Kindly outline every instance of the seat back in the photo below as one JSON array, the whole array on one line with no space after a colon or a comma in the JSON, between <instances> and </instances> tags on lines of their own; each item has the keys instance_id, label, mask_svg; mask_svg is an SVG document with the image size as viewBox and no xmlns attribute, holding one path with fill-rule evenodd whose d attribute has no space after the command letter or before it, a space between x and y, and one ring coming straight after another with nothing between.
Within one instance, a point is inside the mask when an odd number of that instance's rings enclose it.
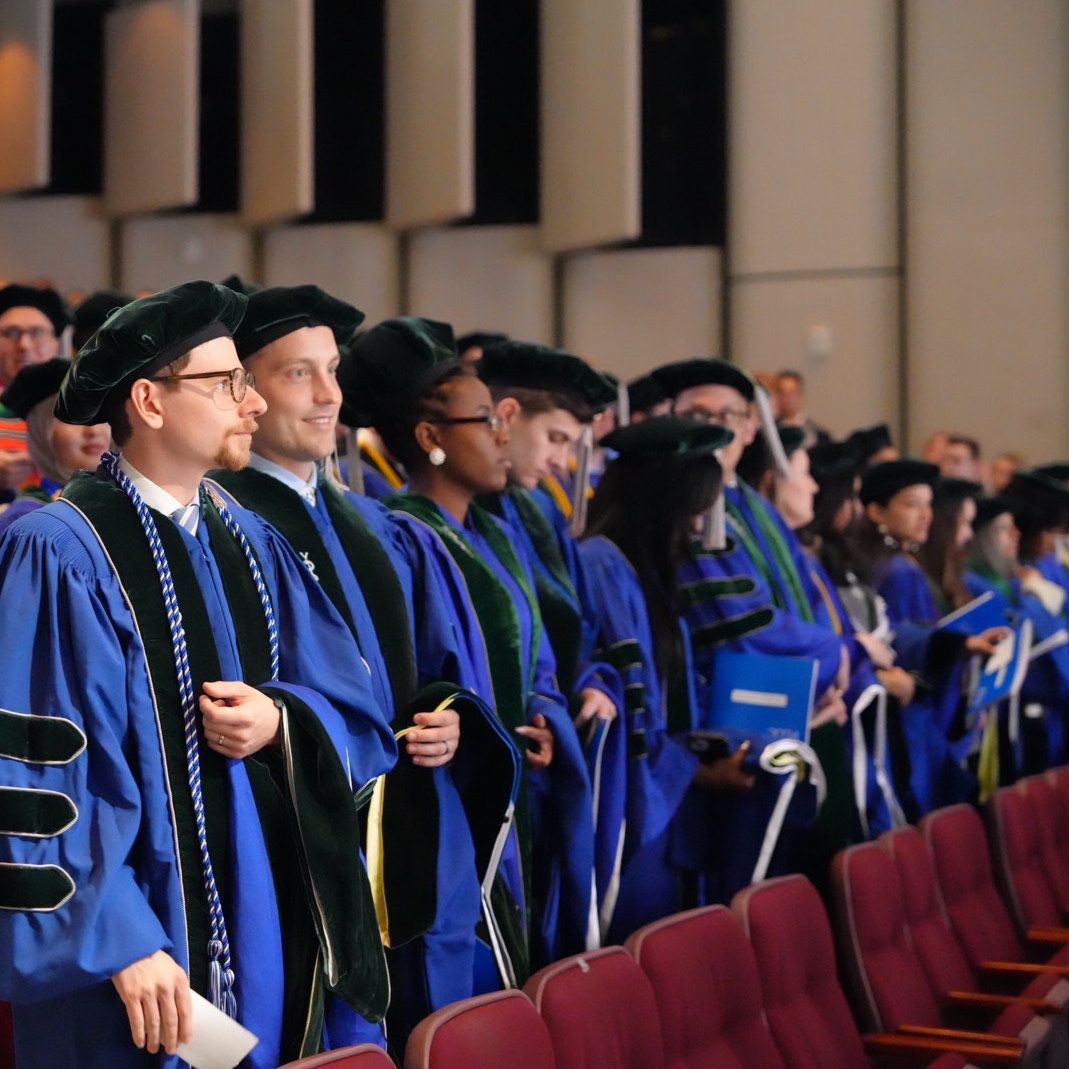
<instances>
[{"instance_id":1,"label":"seat back","mask_svg":"<svg viewBox=\"0 0 1069 1069\"><path fill-rule=\"evenodd\" d=\"M1042 817L1038 814L1031 798L1023 787L1018 785L996 789L986 806L993 865L997 883L1021 933L1033 926L1059 926L1064 921L1057 897L1047 873L1040 827Z\"/></svg>"},{"instance_id":2,"label":"seat back","mask_svg":"<svg viewBox=\"0 0 1069 1069\"><path fill-rule=\"evenodd\" d=\"M942 900L952 927L970 965L974 968L984 960L1024 960L1024 950L1011 917L996 888L992 874L987 837L980 817L972 807L961 804L932 812L921 821L919 829L925 841Z\"/></svg>"},{"instance_id":3,"label":"seat back","mask_svg":"<svg viewBox=\"0 0 1069 1069\"><path fill-rule=\"evenodd\" d=\"M732 908L740 918L754 951L761 983L764 1008L770 1029L788 1069L868 1069L869 1063L838 978L830 924L814 886L802 876L794 875L770 880L741 890L732 901Z\"/></svg>"},{"instance_id":4,"label":"seat back","mask_svg":"<svg viewBox=\"0 0 1069 1069\"><path fill-rule=\"evenodd\" d=\"M924 970L931 988L939 999L951 990L970 990L976 986L976 977L951 926L936 883L934 870L923 838L916 828L905 827L883 834L877 842L894 861L902 893L902 905L913 948Z\"/></svg>"},{"instance_id":5,"label":"seat back","mask_svg":"<svg viewBox=\"0 0 1069 1069\"><path fill-rule=\"evenodd\" d=\"M909 937L902 886L893 859L879 844L872 842L844 849L834 857L832 867L832 902L837 940L844 969L844 980L863 1027L873 1031L893 1031L903 1024L938 1026L943 1024L937 999Z\"/></svg>"},{"instance_id":6,"label":"seat back","mask_svg":"<svg viewBox=\"0 0 1069 1069\"><path fill-rule=\"evenodd\" d=\"M661 1069L664 1060L660 1022L654 995L644 972L622 947L611 947L566 958L537 971L523 988L547 1026L557 1064L568 1069Z\"/></svg>"},{"instance_id":7,"label":"seat back","mask_svg":"<svg viewBox=\"0 0 1069 1069\"><path fill-rule=\"evenodd\" d=\"M288 1063L279 1069L317 1069L328 1066L332 1069L395 1069L394 1062L383 1049L372 1044L361 1044L314 1055Z\"/></svg>"},{"instance_id":8,"label":"seat back","mask_svg":"<svg viewBox=\"0 0 1069 1069\"><path fill-rule=\"evenodd\" d=\"M510 1069L556 1069L551 1040L546 1026L529 998L520 991L506 990L478 996L450 1004L433 1013L418 1024L408 1039L404 1062L405 1069L497 1069L504 1064Z\"/></svg>"},{"instance_id":9,"label":"seat back","mask_svg":"<svg viewBox=\"0 0 1069 1069\"><path fill-rule=\"evenodd\" d=\"M1061 799L1052 779L1045 775L1036 775L1021 781L1021 786L1030 801L1038 823L1044 866L1062 914L1069 912L1069 812L1061 803Z\"/></svg>"},{"instance_id":10,"label":"seat back","mask_svg":"<svg viewBox=\"0 0 1069 1069\"><path fill-rule=\"evenodd\" d=\"M660 1018L666 1069L703 1069L709 1065L725 1069L784 1069L784 1064L763 1016L760 983L753 951L737 917L725 907L717 905L681 913L650 924L636 931L625 945L650 980Z\"/></svg>"}]
</instances>

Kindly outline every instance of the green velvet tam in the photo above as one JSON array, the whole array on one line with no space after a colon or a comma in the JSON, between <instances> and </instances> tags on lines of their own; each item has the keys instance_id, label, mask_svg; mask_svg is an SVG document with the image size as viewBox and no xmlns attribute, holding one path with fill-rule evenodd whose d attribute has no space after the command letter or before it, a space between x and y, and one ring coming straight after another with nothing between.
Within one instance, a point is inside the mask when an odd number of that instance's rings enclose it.
<instances>
[{"instance_id":1,"label":"green velvet tam","mask_svg":"<svg viewBox=\"0 0 1069 1069\"><path fill-rule=\"evenodd\" d=\"M196 347L218 337L230 337L241 322L248 298L221 285L207 281L191 281L134 301L113 313L83 348L62 385L56 407L57 420L83 426L105 421L113 404L127 396L134 381L148 377Z\"/></svg>"},{"instance_id":2,"label":"green velvet tam","mask_svg":"<svg viewBox=\"0 0 1069 1069\"><path fill-rule=\"evenodd\" d=\"M331 329L338 344L348 343L364 319L364 313L347 303L331 296L314 284L294 287L273 287L248 294L248 303L245 315L234 335L235 344L240 358L245 360L272 342L304 327L326 326Z\"/></svg>"},{"instance_id":3,"label":"green velvet tam","mask_svg":"<svg viewBox=\"0 0 1069 1069\"><path fill-rule=\"evenodd\" d=\"M101 290L91 294L76 307L72 319L74 328L72 341L75 349L79 350L103 324L111 313L129 303L134 299L131 295L115 291Z\"/></svg>"},{"instance_id":4,"label":"green velvet tam","mask_svg":"<svg viewBox=\"0 0 1069 1069\"><path fill-rule=\"evenodd\" d=\"M0 403L25 420L29 412L40 402L57 394L64 379L71 365L71 360L57 357L44 362L23 367L0 396Z\"/></svg>"},{"instance_id":5,"label":"green velvet tam","mask_svg":"<svg viewBox=\"0 0 1069 1069\"><path fill-rule=\"evenodd\" d=\"M859 463L863 463L882 449L892 447L892 441L889 427L885 422L870 427L858 429L852 432L846 440L846 444L853 449L857 455Z\"/></svg>"},{"instance_id":6,"label":"green velvet tam","mask_svg":"<svg viewBox=\"0 0 1069 1069\"><path fill-rule=\"evenodd\" d=\"M448 323L417 317L403 317L384 321L355 338L337 371L343 398L341 421L350 427L373 426L382 420L410 408L418 398L436 382L459 366L453 331Z\"/></svg>"},{"instance_id":7,"label":"green velvet tam","mask_svg":"<svg viewBox=\"0 0 1069 1069\"><path fill-rule=\"evenodd\" d=\"M617 386L579 357L562 350L531 342L508 340L488 345L476 366L479 377L489 386L523 388L576 395L595 411L606 408L617 401Z\"/></svg>"},{"instance_id":8,"label":"green velvet tam","mask_svg":"<svg viewBox=\"0 0 1069 1069\"><path fill-rule=\"evenodd\" d=\"M731 441L733 433L725 427L670 415L665 415L641 421L615 430L601 440L601 444L625 458L634 458L646 456L691 456L710 455Z\"/></svg>"},{"instance_id":9,"label":"green velvet tam","mask_svg":"<svg viewBox=\"0 0 1069 1069\"><path fill-rule=\"evenodd\" d=\"M933 487L940 476L939 469L936 465L912 458L905 458L875 465L867 470L863 477L860 493L862 504L877 503L885 506L895 494L908 487L916 485L927 485Z\"/></svg>"},{"instance_id":10,"label":"green velvet tam","mask_svg":"<svg viewBox=\"0 0 1069 1069\"><path fill-rule=\"evenodd\" d=\"M978 499L983 495L984 491L982 484L971 480L953 477L940 477L933 486L933 501L962 501L968 498Z\"/></svg>"},{"instance_id":11,"label":"green velvet tam","mask_svg":"<svg viewBox=\"0 0 1069 1069\"><path fill-rule=\"evenodd\" d=\"M854 445L848 441L822 443L815 445L808 450L810 462L810 472L815 481L822 487L857 474L861 464L861 459Z\"/></svg>"},{"instance_id":12,"label":"green velvet tam","mask_svg":"<svg viewBox=\"0 0 1069 1069\"><path fill-rule=\"evenodd\" d=\"M1030 469L1033 473L1041 475L1059 482L1069 482L1069 462L1057 462L1037 466Z\"/></svg>"},{"instance_id":13,"label":"green velvet tam","mask_svg":"<svg viewBox=\"0 0 1069 1069\"><path fill-rule=\"evenodd\" d=\"M1013 512L1013 503L1006 497L1000 494L977 498L977 506L976 515L972 522L973 532L978 532L991 523L1001 515Z\"/></svg>"},{"instance_id":14,"label":"green velvet tam","mask_svg":"<svg viewBox=\"0 0 1069 1069\"><path fill-rule=\"evenodd\" d=\"M222 280L221 284L234 291L249 296L260 291L263 287L256 283L246 279L236 273L232 273Z\"/></svg>"},{"instance_id":15,"label":"green velvet tam","mask_svg":"<svg viewBox=\"0 0 1069 1069\"><path fill-rule=\"evenodd\" d=\"M667 364L655 369L651 374L667 398L674 399L686 389L707 385L720 385L730 387L740 393L747 402L753 402L756 395L755 383L746 372L728 361L718 358L701 358L697 357Z\"/></svg>"},{"instance_id":16,"label":"green velvet tam","mask_svg":"<svg viewBox=\"0 0 1069 1069\"><path fill-rule=\"evenodd\" d=\"M669 399L653 374L649 373L633 380L627 386L630 409L632 413L648 411Z\"/></svg>"},{"instance_id":17,"label":"green velvet tam","mask_svg":"<svg viewBox=\"0 0 1069 1069\"><path fill-rule=\"evenodd\" d=\"M57 336L61 333L71 321L68 308L62 297L54 289L34 287L14 283L0 288L0 315L15 307L32 307L43 313L50 321Z\"/></svg>"}]
</instances>

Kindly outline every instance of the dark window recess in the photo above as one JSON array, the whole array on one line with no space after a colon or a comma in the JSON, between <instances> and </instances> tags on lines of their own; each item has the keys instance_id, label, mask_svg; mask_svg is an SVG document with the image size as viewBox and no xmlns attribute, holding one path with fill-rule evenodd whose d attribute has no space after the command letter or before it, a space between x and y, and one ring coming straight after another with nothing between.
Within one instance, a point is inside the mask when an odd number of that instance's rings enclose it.
<instances>
[{"instance_id":1,"label":"dark window recess","mask_svg":"<svg viewBox=\"0 0 1069 1069\"><path fill-rule=\"evenodd\" d=\"M104 23L104 16L114 5L109 2L86 2L77 4L58 4L54 7L53 36L51 141L51 179L48 188L40 192L61 195L98 195L102 192L103 171Z\"/></svg>"},{"instance_id":2,"label":"dark window recess","mask_svg":"<svg viewBox=\"0 0 1069 1069\"><path fill-rule=\"evenodd\" d=\"M475 213L466 222L472 224L519 224L539 221L539 19L538 0L475 0Z\"/></svg>"},{"instance_id":3,"label":"dark window recess","mask_svg":"<svg viewBox=\"0 0 1069 1069\"><path fill-rule=\"evenodd\" d=\"M195 211L232 212L238 209L240 182L240 36L237 14L205 14L201 19L200 40L199 193Z\"/></svg>"},{"instance_id":4,"label":"dark window recess","mask_svg":"<svg viewBox=\"0 0 1069 1069\"><path fill-rule=\"evenodd\" d=\"M650 246L722 245L726 229L726 0L642 0L642 236L636 244Z\"/></svg>"},{"instance_id":5,"label":"dark window recess","mask_svg":"<svg viewBox=\"0 0 1069 1069\"><path fill-rule=\"evenodd\" d=\"M385 5L383 0L316 0L314 7L314 171L315 207L307 222L378 221L383 218L385 159Z\"/></svg>"}]
</instances>

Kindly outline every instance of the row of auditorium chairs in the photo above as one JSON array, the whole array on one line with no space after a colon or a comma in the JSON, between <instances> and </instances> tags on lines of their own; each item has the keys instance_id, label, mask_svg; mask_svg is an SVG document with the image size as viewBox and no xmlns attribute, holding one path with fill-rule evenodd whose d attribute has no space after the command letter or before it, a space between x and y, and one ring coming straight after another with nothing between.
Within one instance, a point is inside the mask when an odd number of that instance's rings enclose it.
<instances>
[{"instance_id":1,"label":"row of auditorium chairs","mask_svg":"<svg viewBox=\"0 0 1069 1069\"><path fill-rule=\"evenodd\" d=\"M638 930L625 944L567 958L536 972L522 991L497 992L447 1006L424 1020L411 1035L405 1054L405 1069L856 1069L897 1065L947 1069L994 1065L1069 1066L1069 766L997 790L986 807L987 823L966 804L935 811L919 823L841 852L832 863L830 917L814 887L802 876L780 877L743 889L731 903L677 914ZM301 1059L283 1069L392 1069L393 1061L378 1047L362 1046Z\"/></svg>"},{"instance_id":2,"label":"row of auditorium chairs","mask_svg":"<svg viewBox=\"0 0 1069 1069\"><path fill-rule=\"evenodd\" d=\"M830 918L814 887L800 875L770 880L739 892L729 909L718 905L683 913L645 927L620 946L571 957L539 971L523 989L478 997L446 1007L420 1023L407 1046L404 1069L865 1069L874 1066L926 1066L932 1069L1001 1065L1069 1066L1069 929L1061 927L1069 918L1069 769L1060 769L998 791L986 807L989 833L976 809L963 805L937 811L919 823L841 852L833 862ZM373 1069L392 1065L379 1049L352 1050L294 1063L293 1068Z\"/></svg>"}]
</instances>

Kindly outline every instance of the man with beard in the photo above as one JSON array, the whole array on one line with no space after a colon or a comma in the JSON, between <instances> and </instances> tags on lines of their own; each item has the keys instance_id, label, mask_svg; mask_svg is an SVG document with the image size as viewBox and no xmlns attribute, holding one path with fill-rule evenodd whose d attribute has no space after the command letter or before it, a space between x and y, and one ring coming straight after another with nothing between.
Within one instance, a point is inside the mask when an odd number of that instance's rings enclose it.
<instances>
[{"instance_id":1,"label":"man with beard","mask_svg":"<svg viewBox=\"0 0 1069 1069\"><path fill-rule=\"evenodd\" d=\"M245 1064L267 1068L322 1047L324 1001L338 997L350 1007L350 1034L380 1032L389 991L370 892L358 852L358 815L352 795L392 766L397 749L348 629L287 545L252 515L226 505L201 482L209 467L242 468L264 403L238 361L231 335L243 316L246 298L208 282L192 282L134 302L112 317L84 349L60 389L56 418L78 425L108 421L122 456L105 454L98 472L76 476L60 499L12 525L0 546L0 776L6 801L0 863L0 997L13 1002L19 1066L177 1066L176 1047L192 1033L190 990L202 994L260 1038Z\"/></svg>"}]
</instances>

